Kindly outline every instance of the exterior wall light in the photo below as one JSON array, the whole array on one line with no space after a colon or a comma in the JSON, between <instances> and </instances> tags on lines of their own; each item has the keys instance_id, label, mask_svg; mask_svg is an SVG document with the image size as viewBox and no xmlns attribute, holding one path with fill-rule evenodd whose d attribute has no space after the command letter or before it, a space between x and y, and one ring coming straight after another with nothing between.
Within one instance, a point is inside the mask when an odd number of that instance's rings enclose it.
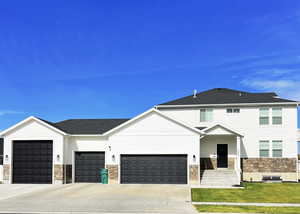
<instances>
[{"instance_id":1,"label":"exterior wall light","mask_svg":"<svg viewBox=\"0 0 300 214\"><path fill-rule=\"evenodd\" d=\"M5 158L5 160L8 161L9 159L9 157L6 153Z\"/></svg>"},{"instance_id":2,"label":"exterior wall light","mask_svg":"<svg viewBox=\"0 0 300 214\"><path fill-rule=\"evenodd\" d=\"M115 155L112 155L112 161L115 161Z\"/></svg>"},{"instance_id":3,"label":"exterior wall light","mask_svg":"<svg viewBox=\"0 0 300 214\"><path fill-rule=\"evenodd\" d=\"M196 162L196 157L197 156L193 155L193 161Z\"/></svg>"},{"instance_id":4,"label":"exterior wall light","mask_svg":"<svg viewBox=\"0 0 300 214\"><path fill-rule=\"evenodd\" d=\"M109 146L109 151L111 151L111 146Z\"/></svg>"},{"instance_id":5,"label":"exterior wall light","mask_svg":"<svg viewBox=\"0 0 300 214\"><path fill-rule=\"evenodd\" d=\"M60 155L58 153L56 157L57 161L60 161Z\"/></svg>"}]
</instances>

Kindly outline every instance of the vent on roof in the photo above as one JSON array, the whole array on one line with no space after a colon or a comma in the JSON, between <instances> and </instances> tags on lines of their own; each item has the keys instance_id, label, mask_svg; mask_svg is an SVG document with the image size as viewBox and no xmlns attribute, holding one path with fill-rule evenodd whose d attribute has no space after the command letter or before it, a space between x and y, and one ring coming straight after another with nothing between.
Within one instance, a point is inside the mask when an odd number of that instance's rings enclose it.
<instances>
[{"instance_id":1,"label":"vent on roof","mask_svg":"<svg viewBox=\"0 0 300 214\"><path fill-rule=\"evenodd\" d=\"M193 94L193 98L196 98L197 96L197 91L198 90L194 89Z\"/></svg>"}]
</instances>

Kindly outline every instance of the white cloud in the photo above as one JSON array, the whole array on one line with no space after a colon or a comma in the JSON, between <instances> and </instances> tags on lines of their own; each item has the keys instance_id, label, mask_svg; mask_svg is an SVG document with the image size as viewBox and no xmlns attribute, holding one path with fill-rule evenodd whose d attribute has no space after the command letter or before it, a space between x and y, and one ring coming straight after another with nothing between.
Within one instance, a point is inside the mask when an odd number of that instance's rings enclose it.
<instances>
[{"instance_id":1,"label":"white cloud","mask_svg":"<svg viewBox=\"0 0 300 214\"><path fill-rule=\"evenodd\" d=\"M293 100L300 101L300 91L299 84L300 86L300 81L288 80L277 80L257 79L246 79L241 81L241 85L242 84L246 86L257 90L267 92L265 91L273 92L277 93L280 97Z\"/></svg>"},{"instance_id":2,"label":"white cloud","mask_svg":"<svg viewBox=\"0 0 300 214\"><path fill-rule=\"evenodd\" d=\"M295 81L291 80L272 80L254 79L244 79L246 80L242 80L241 83L246 86L249 86L253 88L260 89L276 90L283 89L287 89L296 87L300 85L300 82Z\"/></svg>"},{"instance_id":3,"label":"white cloud","mask_svg":"<svg viewBox=\"0 0 300 214\"><path fill-rule=\"evenodd\" d=\"M273 76L276 77L288 74L293 74L291 73L299 72L300 70L298 69L279 69L273 68L275 69L265 69L257 71L256 74L267 75Z\"/></svg>"},{"instance_id":4,"label":"white cloud","mask_svg":"<svg viewBox=\"0 0 300 214\"><path fill-rule=\"evenodd\" d=\"M2 116L10 114L22 114L23 112L8 110L0 110L0 116Z\"/></svg>"}]
</instances>

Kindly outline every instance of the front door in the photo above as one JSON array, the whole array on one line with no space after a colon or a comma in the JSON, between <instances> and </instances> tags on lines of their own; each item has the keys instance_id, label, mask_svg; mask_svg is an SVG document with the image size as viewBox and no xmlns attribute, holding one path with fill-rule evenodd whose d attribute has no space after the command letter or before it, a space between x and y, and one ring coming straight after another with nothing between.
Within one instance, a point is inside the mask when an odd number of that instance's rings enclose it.
<instances>
[{"instance_id":1,"label":"front door","mask_svg":"<svg viewBox=\"0 0 300 214\"><path fill-rule=\"evenodd\" d=\"M228 144L217 144L217 168L227 168L228 166Z\"/></svg>"}]
</instances>

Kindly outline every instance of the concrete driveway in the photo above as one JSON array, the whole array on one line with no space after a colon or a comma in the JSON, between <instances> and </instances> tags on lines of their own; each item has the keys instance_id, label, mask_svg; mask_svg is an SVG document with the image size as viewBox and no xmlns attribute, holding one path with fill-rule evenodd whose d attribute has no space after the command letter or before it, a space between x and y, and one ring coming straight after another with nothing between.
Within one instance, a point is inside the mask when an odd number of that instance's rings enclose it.
<instances>
[{"instance_id":1,"label":"concrete driveway","mask_svg":"<svg viewBox=\"0 0 300 214\"><path fill-rule=\"evenodd\" d=\"M113 185L91 184L70 184L66 185L38 185L42 188L23 193L7 198L4 197L5 192L1 191L1 184L0 187L0 212L81 212L85 213L89 212L124 213L196 213L190 202L190 187L183 185ZM5 185L13 188L15 185Z\"/></svg>"}]
</instances>

